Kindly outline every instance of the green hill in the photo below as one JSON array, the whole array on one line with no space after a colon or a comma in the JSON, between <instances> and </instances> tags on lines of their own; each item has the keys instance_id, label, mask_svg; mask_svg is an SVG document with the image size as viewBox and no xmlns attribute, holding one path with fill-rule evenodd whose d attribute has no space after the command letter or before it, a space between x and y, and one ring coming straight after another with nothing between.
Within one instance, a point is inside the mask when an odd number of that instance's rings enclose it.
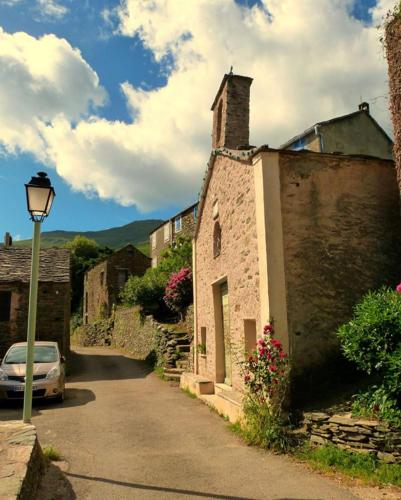
<instances>
[{"instance_id":1,"label":"green hill","mask_svg":"<svg viewBox=\"0 0 401 500\"><path fill-rule=\"evenodd\" d=\"M129 243L132 243L145 253L149 254L149 233L153 231L156 227L162 223L162 220L154 219L147 220L135 221L126 225L119 227L96 231L66 231L60 230L43 232L41 236L41 245L44 247L58 247L63 246L66 242L71 241L76 235L81 235L94 240L101 246L107 246L113 249L119 248ZM31 240L23 240L12 243L16 246L31 246Z\"/></svg>"}]
</instances>

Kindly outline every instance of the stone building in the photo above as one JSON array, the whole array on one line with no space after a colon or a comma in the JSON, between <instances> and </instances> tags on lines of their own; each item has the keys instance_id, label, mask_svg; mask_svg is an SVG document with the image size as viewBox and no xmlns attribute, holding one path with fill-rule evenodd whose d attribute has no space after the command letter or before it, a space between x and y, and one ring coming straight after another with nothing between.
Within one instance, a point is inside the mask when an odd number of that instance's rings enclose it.
<instances>
[{"instance_id":1,"label":"stone building","mask_svg":"<svg viewBox=\"0 0 401 500\"><path fill-rule=\"evenodd\" d=\"M391 139L369 112L369 104L365 102L359 105L359 109L352 113L317 123L300 134L287 141L280 149L302 150L304 149L317 152L326 153L361 154L387 159L393 159L392 153L393 143Z\"/></svg>"},{"instance_id":2,"label":"stone building","mask_svg":"<svg viewBox=\"0 0 401 500\"><path fill-rule=\"evenodd\" d=\"M217 408L231 417L238 410L243 384L238 361L252 349L265 324L272 322L277 336L292 359L293 397L297 398L316 372L321 376L330 359L338 357L338 346L334 333L339 325L350 318L353 307L365 292L399 277L398 238L400 226L398 193L393 161L360 155L342 155L290 150L275 150L265 146L256 148L248 146L250 79L236 75L226 75L214 102L213 148L202 188L193 247L195 345L203 344L202 349L195 349L195 374L184 374L180 382L198 393L210 393ZM235 127L230 123L233 116Z\"/></svg>"},{"instance_id":3,"label":"stone building","mask_svg":"<svg viewBox=\"0 0 401 500\"><path fill-rule=\"evenodd\" d=\"M156 267L160 258L162 251L174 243L179 236L184 236L192 238L194 234L197 217L198 203L195 203L175 215L161 224L150 233L150 251L152 262L152 267Z\"/></svg>"},{"instance_id":4,"label":"stone building","mask_svg":"<svg viewBox=\"0 0 401 500\"><path fill-rule=\"evenodd\" d=\"M108 317L111 313L113 305L118 302L120 292L124 286L130 275L138 276L142 276L151 264L151 259L138 250L135 246L129 244L107 257L107 258L85 273L84 282L83 320L85 325L100 318Z\"/></svg>"},{"instance_id":5,"label":"stone building","mask_svg":"<svg viewBox=\"0 0 401 500\"><path fill-rule=\"evenodd\" d=\"M36 340L57 341L61 352L67 355L69 348L70 293L70 255L68 249L41 249L40 254L40 261L36 336ZM9 246L11 240L9 238L0 249L0 359L11 345L16 342L26 341L31 265L31 249Z\"/></svg>"}]
</instances>

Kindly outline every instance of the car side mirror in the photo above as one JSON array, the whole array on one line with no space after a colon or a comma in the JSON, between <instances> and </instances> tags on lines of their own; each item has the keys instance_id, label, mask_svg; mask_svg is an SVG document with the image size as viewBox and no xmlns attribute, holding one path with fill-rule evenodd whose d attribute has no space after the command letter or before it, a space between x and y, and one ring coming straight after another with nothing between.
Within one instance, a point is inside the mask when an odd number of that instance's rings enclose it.
<instances>
[{"instance_id":1,"label":"car side mirror","mask_svg":"<svg viewBox=\"0 0 401 500\"><path fill-rule=\"evenodd\" d=\"M60 356L60 361L61 363L65 363L66 361L66 360L64 356Z\"/></svg>"}]
</instances>

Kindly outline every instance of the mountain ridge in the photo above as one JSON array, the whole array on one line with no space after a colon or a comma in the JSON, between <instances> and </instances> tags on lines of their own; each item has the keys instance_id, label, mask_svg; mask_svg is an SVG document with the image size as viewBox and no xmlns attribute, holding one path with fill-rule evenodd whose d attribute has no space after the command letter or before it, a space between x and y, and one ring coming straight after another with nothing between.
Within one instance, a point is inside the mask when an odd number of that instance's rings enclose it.
<instances>
[{"instance_id":1,"label":"mountain ridge","mask_svg":"<svg viewBox=\"0 0 401 500\"><path fill-rule=\"evenodd\" d=\"M101 246L106 246L116 250L129 243L133 244L143 251L149 247L149 234L164 221L160 219L148 219L144 220L134 221L125 225L111 228L94 231L70 231L64 230L44 231L41 235L41 246L46 248L51 247L59 247L65 245L67 242L72 240L75 236L80 235L94 240ZM28 239L26 240L14 241L14 246L30 246L32 240Z\"/></svg>"}]
</instances>

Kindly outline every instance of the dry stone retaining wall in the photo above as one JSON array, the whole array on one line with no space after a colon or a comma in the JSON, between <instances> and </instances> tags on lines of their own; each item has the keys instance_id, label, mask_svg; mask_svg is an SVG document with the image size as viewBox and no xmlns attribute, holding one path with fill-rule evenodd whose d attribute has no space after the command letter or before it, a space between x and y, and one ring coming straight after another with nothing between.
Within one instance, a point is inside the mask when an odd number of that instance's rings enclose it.
<instances>
[{"instance_id":1,"label":"dry stone retaining wall","mask_svg":"<svg viewBox=\"0 0 401 500\"><path fill-rule=\"evenodd\" d=\"M387 424L378 421L359 418L354 418L349 414L330 415L322 412L304 413L304 422L311 442L315 444L322 444L333 443L345 449L352 451L374 454L380 459L390 463L401 463L401 429L392 429Z\"/></svg>"}]
</instances>

